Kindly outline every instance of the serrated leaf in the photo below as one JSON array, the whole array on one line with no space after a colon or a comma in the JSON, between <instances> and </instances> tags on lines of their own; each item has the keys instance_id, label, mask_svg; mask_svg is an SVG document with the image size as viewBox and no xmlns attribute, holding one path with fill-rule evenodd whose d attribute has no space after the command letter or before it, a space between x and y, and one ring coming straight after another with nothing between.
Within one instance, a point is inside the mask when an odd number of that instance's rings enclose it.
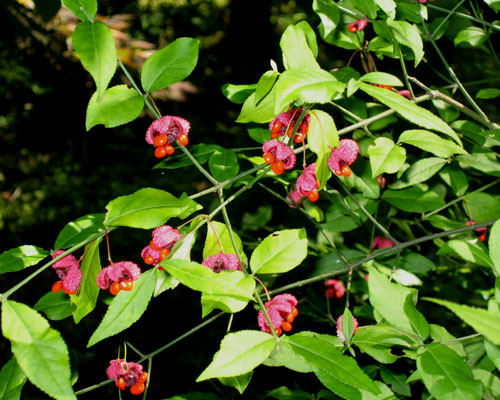
<instances>
[{"instance_id":1,"label":"serrated leaf","mask_svg":"<svg viewBox=\"0 0 500 400\"><path fill-rule=\"evenodd\" d=\"M199 50L199 40L187 37L182 37L175 40L168 45L152 54L145 62L141 74L141 80L142 86L146 93L150 93L164 88L189 76L194 69L197 63Z\"/></svg>"},{"instance_id":2,"label":"serrated leaf","mask_svg":"<svg viewBox=\"0 0 500 400\"><path fill-rule=\"evenodd\" d=\"M24 304L8 300L2 304L2 331L4 336L11 341L12 350L20 367L33 384L52 397L58 400L76 400L70 381L70 367L67 347L58 331L51 328L48 323L40 314Z\"/></svg>"},{"instance_id":3,"label":"serrated leaf","mask_svg":"<svg viewBox=\"0 0 500 400\"><path fill-rule=\"evenodd\" d=\"M210 295L231 297L241 301L247 302L253 298L253 293L255 286L255 281L251 276L246 276L240 271L223 271L216 273L209 268L197 263L181 260L167 259L161 263L161 266L179 281L186 286L194 290L203 292Z\"/></svg>"},{"instance_id":4,"label":"serrated leaf","mask_svg":"<svg viewBox=\"0 0 500 400\"><path fill-rule=\"evenodd\" d=\"M381 198L383 199L395 207L404 211L418 213L434 210L444 205L444 200L438 196L434 191L425 191L417 186L412 187L399 190L385 190Z\"/></svg>"},{"instance_id":5,"label":"serrated leaf","mask_svg":"<svg viewBox=\"0 0 500 400\"><path fill-rule=\"evenodd\" d=\"M417 26L409 23L406 21L397 21L389 19L386 21L387 25L391 27L394 34L394 36L399 43L410 48L414 55L415 60L414 65L415 67L419 64L422 59L424 55L423 44L422 38L419 30Z\"/></svg>"},{"instance_id":6,"label":"serrated leaf","mask_svg":"<svg viewBox=\"0 0 500 400\"><path fill-rule=\"evenodd\" d=\"M388 186L392 189L399 189L404 188L418 184L426 181L436 174L447 162L446 160L439 158L433 157L419 160L413 164L405 171L401 177L401 179Z\"/></svg>"},{"instance_id":7,"label":"serrated leaf","mask_svg":"<svg viewBox=\"0 0 500 400\"><path fill-rule=\"evenodd\" d=\"M111 201L106 207L108 211L104 220L104 225L109 226L127 226L136 228L147 229L155 228L165 223L172 217L178 217L182 219L201 208L201 206L192 200L186 197L177 198L169 193L158 189L150 188L143 188L132 194L119 197Z\"/></svg>"},{"instance_id":8,"label":"serrated leaf","mask_svg":"<svg viewBox=\"0 0 500 400\"><path fill-rule=\"evenodd\" d=\"M275 111L275 101L276 83L267 95L256 104L255 97L255 93L252 93L244 102L240 114L235 122L242 123L254 122L259 123L265 123L271 121L277 113Z\"/></svg>"},{"instance_id":9,"label":"serrated leaf","mask_svg":"<svg viewBox=\"0 0 500 400\"><path fill-rule=\"evenodd\" d=\"M280 76L275 86L275 106L274 113L276 114L280 112L289 104L298 99L307 103L327 103L336 95L344 90L345 84L336 80L330 73L321 69L297 68L283 72Z\"/></svg>"},{"instance_id":10,"label":"serrated leaf","mask_svg":"<svg viewBox=\"0 0 500 400\"><path fill-rule=\"evenodd\" d=\"M87 20L92 21L95 17L97 10L97 0L61 0L64 5L77 17L82 20L86 21Z\"/></svg>"},{"instance_id":11,"label":"serrated leaf","mask_svg":"<svg viewBox=\"0 0 500 400\"><path fill-rule=\"evenodd\" d=\"M417 368L426 387L433 396L439 400L455 400L459 399L468 400L480 400L482 397L482 387L480 382L474 379L470 370L465 361L461 358L451 349L441 344L431 344L427 346L420 348L417 354Z\"/></svg>"},{"instance_id":12,"label":"serrated leaf","mask_svg":"<svg viewBox=\"0 0 500 400\"><path fill-rule=\"evenodd\" d=\"M469 215L470 219L476 222L483 222L500 218L500 200L496 197L484 192L471 192L464 197L464 210Z\"/></svg>"},{"instance_id":13,"label":"serrated leaf","mask_svg":"<svg viewBox=\"0 0 500 400\"><path fill-rule=\"evenodd\" d=\"M398 139L398 143L404 143L412 145L429 152L439 157L443 157L448 158L455 154L466 154L466 152L463 148L448 140L443 139L434 133L424 130L420 130L408 130L403 132Z\"/></svg>"},{"instance_id":14,"label":"serrated leaf","mask_svg":"<svg viewBox=\"0 0 500 400\"><path fill-rule=\"evenodd\" d=\"M487 355L491 362L494 364L498 371L500 371L500 347L495 345L486 339L484 342L484 347Z\"/></svg>"},{"instance_id":15,"label":"serrated leaf","mask_svg":"<svg viewBox=\"0 0 500 400\"><path fill-rule=\"evenodd\" d=\"M103 124L106 128L110 128L122 125L134 120L140 115L144 107L144 97L139 94L135 89L129 88L125 85L118 85L107 89L98 100L98 92L94 93L89 102L86 114L86 127L87 131L99 124Z\"/></svg>"},{"instance_id":16,"label":"serrated leaf","mask_svg":"<svg viewBox=\"0 0 500 400\"><path fill-rule=\"evenodd\" d=\"M248 373L253 370L267 358L276 345L276 341L273 336L268 333L257 331L240 331L235 333L230 333L225 336L221 342L220 350L215 354L212 362L200 375L195 382L198 382L212 378L221 378L238 376Z\"/></svg>"},{"instance_id":17,"label":"serrated leaf","mask_svg":"<svg viewBox=\"0 0 500 400\"><path fill-rule=\"evenodd\" d=\"M408 297L412 297L413 293L412 289L390 282L388 278L374 268L369 268L370 279L368 280L369 290L369 295L370 303L381 316L392 325L405 331L410 333L414 332L412 324L409 317L406 312L405 307L405 303Z\"/></svg>"},{"instance_id":18,"label":"serrated leaf","mask_svg":"<svg viewBox=\"0 0 500 400\"><path fill-rule=\"evenodd\" d=\"M47 318L51 320L61 320L70 316L74 309L70 301L70 297L63 292L54 293L50 291L41 298L39 300L33 307L36 311L40 311L46 314Z\"/></svg>"},{"instance_id":19,"label":"serrated leaf","mask_svg":"<svg viewBox=\"0 0 500 400\"><path fill-rule=\"evenodd\" d=\"M231 253L236 254L236 251L233 245L229 231L225 224L215 221L211 221L207 227L207 235L203 250L203 259L222 252L225 253ZM233 233L237 246L237 247L241 257L246 261L246 256L244 253L242 242L239 236L234 231Z\"/></svg>"},{"instance_id":20,"label":"serrated leaf","mask_svg":"<svg viewBox=\"0 0 500 400\"><path fill-rule=\"evenodd\" d=\"M479 171L483 174L487 174L499 177L500 175L500 164L498 161L495 153L490 151L485 152L476 152L472 154L460 155L456 157L456 160Z\"/></svg>"},{"instance_id":21,"label":"serrated leaf","mask_svg":"<svg viewBox=\"0 0 500 400\"><path fill-rule=\"evenodd\" d=\"M467 45L464 47L480 47L488 38L488 36L484 30L478 27L470 26L457 33L454 39L454 44L456 47L462 45Z\"/></svg>"},{"instance_id":22,"label":"serrated leaf","mask_svg":"<svg viewBox=\"0 0 500 400\"><path fill-rule=\"evenodd\" d=\"M84 317L94 309L100 289L96 284L96 280L101 268L99 253L99 247L102 237L100 239L96 240L86 247L85 256L81 264L82 278L80 286L80 292L78 296L71 296L72 303L76 305L76 309L73 313L73 317L76 325Z\"/></svg>"},{"instance_id":23,"label":"serrated leaf","mask_svg":"<svg viewBox=\"0 0 500 400\"><path fill-rule=\"evenodd\" d=\"M0 274L18 271L37 264L49 255L49 252L39 247L30 245L25 245L5 251L0 254Z\"/></svg>"},{"instance_id":24,"label":"serrated leaf","mask_svg":"<svg viewBox=\"0 0 500 400\"><path fill-rule=\"evenodd\" d=\"M423 298L423 300L429 301L446 307L453 312L466 323L483 335L494 344L500 345L500 317L495 313L490 312L484 309L458 304L444 300L432 298Z\"/></svg>"},{"instance_id":25,"label":"serrated leaf","mask_svg":"<svg viewBox=\"0 0 500 400\"><path fill-rule=\"evenodd\" d=\"M485 267L489 267L493 268L493 264L491 260L488 255L487 250L484 245L472 241L461 240L455 239L447 242L438 252L438 254L447 254L451 251L455 253L459 256L466 261L472 262L480 265Z\"/></svg>"},{"instance_id":26,"label":"serrated leaf","mask_svg":"<svg viewBox=\"0 0 500 400\"><path fill-rule=\"evenodd\" d=\"M285 69L306 68L319 69L319 65L316 60L314 55L309 45L304 31L298 23L297 25L289 25L284 31L280 41L280 45L283 56L283 62Z\"/></svg>"},{"instance_id":27,"label":"serrated leaf","mask_svg":"<svg viewBox=\"0 0 500 400\"><path fill-rule=\"evenodd\" d=\"M317 154L330 154L332 148L337 147L339 139L337 130L333 118L325 112L320 110L310 110L311 117L308 134L308 143L311 150Z\"/></svg>"},{"instance_id":28,"label":"serrated leaf","mask_svg":"<svg viewBox=\"0 0 500 400\"><path fill-rule=\"evenodd\" d=\"M325 371L343 383L352 387L366 390L375 394L381 393L374 383L361 369L357 364L355 360L350 357L343 355L341 351L335 348L329 343L316 337L308 336L304 336L300 334L282 338L282 342L290 348L294 352L306 360L317 371Z\"/></svg>"},{"instance_id":29,"label":"serrated leaf","mask_svg":"<svg viewBox=\"0 0 500 400\"><path fill-rule=\"evenodd\" d=\"M228 149L221 148L215 151L214 151L209 160L209 165L210 171L215 179L222 182L231 178L238 174L239 170L238 158L235 151Z\"/></svg>"},{"instance_id":30,"label":"serrated leaf","mask_svg":"<svg viewBox=\"0 0 500 400\"><path fill-rule=\"evenodd\" d=\"M134 287L132 291L120 291L114 298L112 302L98 327L92 335L87 345L89 347L104 339L117 334L128 328L136 322L142 315L145 311L153 294L156 282L155 274L154 268L143 273L138 280L134 281Z\"/></svg>"},{"instance_id":31,"label":"serrated leaf","mask_svg":"<svg viewBox=\"0 0 500 400\"><path fill-rule=\"evenodd\" d=\"M78 24L73 33L72 39L73 45L80 58L82 64L92 76L95 82L97 89L97 100L101 99L109 83L115 72L117 65L117 55L113 37L109 29L104 23L98 21L92 22L85 21Z\"/></svg>"},{"instance_id":32,"label":"serrated leaf","mask_svg":"<svg viewBox=\"0 0 500 400\"><path fill-rule=\"evenodd\" d=\"M493 267L497 274L497 276L500 276L500 220L496 221L490 231L488 240L489 254L491 260L493 264Z\"/></svg>"},{"instance_id":33,"label":"serrated leaf","mask_svg":"<svg viewBox=\"0 0 500 400\"><path fill-rule=\"evenodd\" d=\"M223 385L232 387L236 389L240 394L243 394L247 387L253 374L253 371L239 376L233 377L223 378L219 378L219 380Z\"/></svg>"},{"instance_id":34,"label":"serrated leaf","mask_svg":"<svg viewBox=\"0 0 500 400\"><path fill-rule=\"evenodd\" d=\"M5 400L20 400L21 391L27 379L25 375L17 363L15 357L12 357L2 368L0 372L0 399Z\"/></svg>"},{"instance_id":35,"label":"serrated leaf","mask_svg":"<svg viewBox=\"0 0 500 400\"><path fill-rule=\"evenodd\" d=\"M361 82L359 88L371 96L372 96L388 107L394 110L403 117L416 125L443 133L449 136L455 140L459 146L461 146L461 142L459 138L449 125L429 111L419 106L395 92L391 91Z\"/></svg>"},{"instance_id":36,"label":"serrated leaf","mask_svg":"<svg viewBox=\"0 0 500 400\"><path fill-rule=\"evenodd\" d=\"M395 173L400 169L406 159L406 150L402 147L394 143L390 138L380 137L375 140L375 145L369 146L368 151L372 173L372 179L383 173Z\"/></svg>"},{"instance_id":37,"label":"serrated leaf","mask_svg":"<svg viewBox=\"0 0 500 400\"><path fill-rule=\"evenodd\" d=\"M251 95L256 91L257 86L256 84L244 85L238 85L227 83L222 86L221 89L225 97L227 98L232 102L238 104L243 104L248 98ZM256 104L259 101L255 100Z\"/></svg>"},{"instance_id":38,"label":"serrated leaf","mask_svg":"<svg viewBox=\"0 0 500 400\"><path fill-rule=\"evenodd\" d=\"M477 368L472 370L473 377L477 380L481 381L484 390L483 399L496 399L500 398L500 379L496 376L490 372L482 369ZM489 397L486 396L489 395Z\"/></svg>"},{"instance_id":39,"label":"serrated leaf","mask_svg":"<svg viewBox=\"0 0 500 400\"><path fill-rule=\"evenodd\" d=\"M285 230L274 232L263 240L257 247L252 254L250 260L250 266L253 273L265 274L268 273L283 273L289 271L297 266L304 260L307 255L307 247L308 243L306 233L304 229L296 229L292 230Z\"/></svg>"},{"instance_id":40,"label":"serrated leaf","mask_svg":"<svg viewBox=\"0 0 500 400\"><path fill-rule=\"evenodd\" d=\"M82 242L100 232L104 232L104 227L103 223L105 214L90 214L79 218L74 221L68 223L61 231L58 235L55 242L54 247L55 250L66 249L76 245Z\"/></svg>"},{"instance_id":41,"label":"serrated leaf","mask_svg":"<svg viewBox=\"0 0 500 400\"><path fill-rule=\"evenodd\" d=\"M394 18L395 17L396 7L396 3L392 0L374 0L374 1L390 18Z\"/></svg>"}]
</instances>

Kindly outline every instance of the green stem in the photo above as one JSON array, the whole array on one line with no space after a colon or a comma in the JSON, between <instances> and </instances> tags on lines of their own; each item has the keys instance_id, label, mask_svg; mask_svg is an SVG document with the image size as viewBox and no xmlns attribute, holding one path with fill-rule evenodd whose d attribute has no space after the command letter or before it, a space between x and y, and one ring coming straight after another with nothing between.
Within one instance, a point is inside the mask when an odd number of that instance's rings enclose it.
<instances>
[{"instance_id":1,"label":"green stem","mask_svg":"<svg viewBox=\"0 0 500 400\"><path fill-rule=\"evenodd\" d=\"M449 11L448 15L442 20L438 26L434 31L431 36L434 40L435 35L438 33L441 28L455 12L465 1L466 0L462 0L458 2L453 9Z\"/></svg>"},{"instance_id":2,"label":"green stem","mask_svg":"<svg viewBox=\"0 0 500 400\"><path fill-rule=\"evenodd\" d=\"M402 243L400 243L390 248L383 249L374 254L368 255L360 261L351 264L352 268L353 269L362 265L373 259L380 257L387 254L391 254L424 242L430 241L438 238L445 237L459 233L470 231L476 229L493 225L497 220L488 221L456 229L437 233L429 235ZM269 292L274 295L276 294L324 280L343 273L349 272L350 268L344 268L344 269L322 274L314 277L295 282L295 283L283 286Z\"/></svg>"},{"instance_id":3,"label":"green stem","mask_svg":"<svg viewBox=\"0 0 500 400\"><path fill-rule=\"evenodd\" d=\"M500 31L500 26L481 20L478 20L478 19L471 16L463 13L455 12L454 15L461 18L470 20L489 27L490 28L494 30ZM449 14L451 10L440 7L433 4L428 4L427 7L442 12Z\"/></svg>"},{"instance_id":4,"label":"green stem","mask_svg":"<svg viewBox=\"0 0 500 400\"><path fill-rule=\"evenodd\" d=\"M278 342L279 340L279 338L275 331L274 327L266 309L265 306L262 301L260 296L256 295L254 297L259 305L259 307L263 312L265 316L272 334L276 339Z\"/></svg>"}]
</instances>

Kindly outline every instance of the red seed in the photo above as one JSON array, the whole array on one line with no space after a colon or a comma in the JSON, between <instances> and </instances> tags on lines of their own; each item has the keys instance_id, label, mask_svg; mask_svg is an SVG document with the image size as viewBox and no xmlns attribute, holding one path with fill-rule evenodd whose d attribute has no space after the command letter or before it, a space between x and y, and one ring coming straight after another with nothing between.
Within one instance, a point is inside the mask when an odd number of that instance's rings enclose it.
<instances>
[{"instance_id":1,"label":"red seed","mask_svg":"<svg viewBox=\"0 0 500 400\"><path fill-rule=\"evenodd\" d=\"M171 251L168 249L162 249L160 252L160 260L162 260L167 257L170 253Z\"/></svg>"},{"instance_id":2,"label":"red seed","mask_svg":"<svg viewBox=\"0 0 500 400\"><path fill-rule=\"evenodd\" d=\"M349 32L353 33L357 32L358 29L356 25L350 25L348 28Z\"/></svg>"},{"instance_id":3,"label":"red seed","mask_svg":"<svg viewBox=\"0 0 500 400\"><path fill-rule=\"evenodd\" d=\"M275 161L271 166L271 170L277 175L281 175L285 170L284 166L282 162L283 161Z\"/></svg>"},{"instance_id":4,"label":"red seed","mask_svg":"<svg viewBox=\"0 0 500 400\"><path fill-rule=\"evenodd\" d=\"M63 289L63 282L61 281L56 281L51 288L52 292L56 293Z\"/></svg>"},{"instance_id":5,"label":"red seed","mask_svg":"<svg viewBox=\"0 0 500 400\"><path fill-rule=\"evenodd\" d=\"M120 289L122 290L129 291L133 289L134 284L132 280L125 280L121 282L120 283Z\"/></svg>"},{"instance_id":6,"label":"red seed","mask_svg":"<svg viewBox=\"0 0 500 400\"><path fill-rule=\"evenodd\" d=\"M155 137L154 136L153 143L155 147L160 147L165 145L166 144L167 144L168 139L167 135L159 135Z\"/></svg>"},{"instance_id":7,"label":"red seed","mask_svg":"<svg viewBox=\"0 0 500 400\"><path fill-rule=\"evenodd\" d=\"M287 315L285 319L288 323L292 323L294 320L295 319L293 315L291 313Z\"/></svg>"},{"instance_id":8,"label":"red seed","mask_svg":"<svg viewBox=\"0 0 500 400\"><path fill-rule=\"evenodd\" d=\"M117 294L121 289L120 284L115 282L115 283L112 284L109 289L110 293L114 296L118 295Z\"/></svg>"},{"instance_id":9,"label":"red seed","mask_svg":"<svg viewBox=\"0 0 500 400\"><path fill-rule=\"evenodd\" d=\"M150 265L154 263L155 259L155 258L151 256L148 256L144 258L144 262L148 265Z\"/></svg>"},{"instance_id":10,"label":"red seed","mask_svg":"<svg viewBox=\"0 0 500 400\"><path fill-rule=\"evenodd\" d=\"M352 170L347 166L344 166L341 171L342 175L343 176L347 178L348 177L352 174Z\"/></svg>"},{"instance_id":11,"label":"red seed","mask_svg":"<svg viewBox=\"0 0 500 400\"><path fill-rule=\"evenodd\" d=\"M76 289L70 290L63 287L62 289L64 293L68 295L72 295L76 293Z\"/></svg>"},{"instance_id":12,"label":"red seed","mask_svg":"<svg viewBox=\"0 0 500 400\"><path fill-rule=\"evenodd\" d=\"M314 191L310 191L307 195L308 199L312 202L316 202L319 198L319 194L317 190L312 190Z\"/></svg>"},{"instance_id":13,"label":"red seed","mask_svg":"<svg viewBox=\"0 0 500 400\"><path fill-rule=\"evenodd\" d=\"M148 377L148 373L145 371L139 376L138 381L138 383L145 383L147 381Z\"/></svg>"},{"instance_id":14,"label":"red seed","mask_svg":"<svg viewBox=\"0 0 500 400\"><path fill-rule=\"evenodd\" d=\"M297 308L296 307L292 307L291 314L292 314L295 319L299 313Z\"/></svg>"},{"instance_id":15,"label":"red seed","mask_svg":"<svg viewBox=\"0 0 500 400\"><path fill-rule=\"evenodd\" d=\"M126 388L126 384L125 380L121 377L118 379L117 386L120 390L124 390Z\"/></svg>"},{"instance_id":16,"label":"red seed","mask_svg":"<svg viewBox=\"0 0 500 400\"><path fill-rule=\"evenodd\" d=\"M294 137L294 142L297 143L302 143L305 139L306 135L301 132L297 132L295 136Z\"/></svg>"},{"instance_id":17,"label":"red seed","mask_svg":"<svg viewBox=\"0 0 500 400\"><path fill-rule=\"evenodd\" d=\"M282 329L280 328L276 329L275 328L275 332L278 337L282 334Z\"/></svg>"},{"instance_id":18,"label":"red seed","mask_svg":"<svg viewBox=\"0 0 500 400\"><path fill-rule=\"evenodd\" d=\"M161 247L157 247L155 244L153 240L151 240L149 244L150 247L155 251L161 251L162 249Z\"/></svg>"},{"instance_id":19,"label":"red seed","mask_svg":"<svg viewBox=\"0 0 500 400\"><path fill-rule=\"evenodd\" d=\"M166 156L167 155L167 151L165 146L160 146L155 148L154 154L156 158L162 158Z\"/></svg>"},{"instance_id":20,"label":"red seed","mask_svg":"<svg viewBox=\"0 0 500 400\"><path fill-rule=\"evenodd\" d=\"M177 140L179 144L181 144L183 146L187 146L189 142L188 136L184 134L183 134L179 136Z\"/></svg>"},{"instance_id":21,"label":"red seed","mask_svg":"<svg viewBox=\"0 0 500 400\"><path fill-rule=\"evenodd\" d=\"M139 395L143 393L145 389L145 387L144 383L136 383L136 384L130 387L130 390L131 394L135 395Z\"/></svg>"},{"instance_id":22,"label":"red seed","mask_svg":"<svg viewBox=\"0 0 500 400\"><path fill-rule=\"evenodd\" d=\"M270 165L274 163L275 159L272 153L268 152L263 154L263 158L265 162L265 163Z\"/></svg>"},{"instance_id":23,"label":"red seed","mask_svg":"<svg viewBox=\"0 0 500 400\"><path fill-rule=\"evenodd\" d=\"M292 330L292 326L289 322L285 321L282 324L281 329L282 327L283 331L287 332L291 330Z\"/></svg>"},{"instance_id":24,"label":"red seed","mask_svg":"<svg viewBox=\"0 0 500 400\"><path fill-rule=\"evenodd\" d=\"M278 121L276 122L275 122L271 130L271 137L273 138L277 138L282 127L283 123Z\"/></svg>"},{"instance_id":25,"label":"red seed","mask_svg":"<svg viewBox=\"0 0 500 400\"><path fill-rule=\"evenodd\" d=\"M173 154L175 150L173 146L171 145L167 145L165 146L166 152L167 155L171 155Z\"/></svg>"}]
</instances>

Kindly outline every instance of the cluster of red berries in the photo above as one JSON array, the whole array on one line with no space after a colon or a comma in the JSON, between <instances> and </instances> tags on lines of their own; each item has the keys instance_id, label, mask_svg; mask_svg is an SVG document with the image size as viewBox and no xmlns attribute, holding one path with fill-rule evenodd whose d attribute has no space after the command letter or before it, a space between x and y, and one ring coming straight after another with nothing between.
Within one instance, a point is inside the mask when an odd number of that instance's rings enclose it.
<instances>
[{"instance_id":1,"label":"cluster of red berries","mask_svg":"<svg viewBox=\"0 0 500 400\"><path fill-rule=\"evenodd\" d=\"M296 108L279 114L270 122L269 127L271 134L271 138L275 139L286 134L290 138L292 135L298 120L304 109ZM301 121L294 136L293 141L298 144L304 142L304 141L309 129L310 117L307 113Z\"/></svg>"},{"instance_id":2,"label":"cluster of red berries","mask_svg":"<svg viewBox=\"0 0 500 400\"><path fill-rule=\"evenodd\" d=\"M342 282L338 281L334 279L328 279L325 283L325 295L331 299L334 297L339 298L341 298L345 293L345 288Z\"/></svg>"},{"instance_id":3,"label":"cluster of red berries","mask_svg":"<svg viewBox=\"0 0 500 400\"><path fill-rule=\"evenodd\" d=\"M359 29L359 31L363 31L367 25L368 25L369 21L365 19L359 19L354 22L348 24L348 28L349 32L354 33L356 33Z\"/></svg>"},{"instance_id":4,"label":"cluster of red berries","mask_svg":"<svg viewBox=\"0 0 500 400\"><path fill-rule=\"evenodd\" d=\"M293 323L298 314L298 309L295 307L293 307L290 313L286 315L285 319L282 323L280 328L275 329L276 336L280 336L283 332L283 331L288 332L292 330L292 321Z\"/></svg>"},{"instance_id":5,"label":"cluster of red berries","mask_svg":"<svg viewBox=\"0 0 500 400\"><path fill-rule=\"evenodd\" d=\"M188 135L190 128L190 123L186 120L180 117L172 116L166 116L154 121L147 130L145 139L148 143L153 145L155 149L154 153L155 157L160 158L173 154L175 150L172 145L176 140L179 145L187 146L189 142Z\"/></svg>"},{"instance_id":6,"label":"cluster of red berries","mask_svg":"<svg viewBox=\"0 0 500 400\"><path fill-rule=\"evenodd\" d=\"M295 154L291 148L280 141L276 140L269 140L263 144L262 148L264 161L268 164L271 165L271 169L275 174L280 175L286 170L292 169L294 167L296 160Z\"/></svg>"},{"instance_id":7,"label":"cluster of red berries","mask_svg":"<svg viewBox=\"0 0 500 400\"><path fill-rule=\"evenodd\" d=\"M105 290L109 289L110 293L115 296L122 290L127 291L131 291L134 286L134 281L140 277L141 271L139 267L135 263L128 261L123 261L121 262L113 263L101 270L98 275L96 280L97 284L101 289Z\"/></svg>"},{"instance_id":8,"label":"cluster of red berries","mask_svg":"<svg viewBox=\"0 0 500 400\"><path fill-rule=\"evenodd\" d=\"M56 293L62 290L62 291L68 295L74 295L81 283L82 276L82 272L80 268L80 261L75 258L71 253L53 264L52 267L56 272L60 280L56 281L51 288L52 292ZM61 249L56 251L52 254L52 258L55 259L66 251Z\"/></svg>"},{"instance_id":9,"label":"cluster of red berries","mask_svg":"<svg viewBox=\"0 0 500 400\"><path fill-rule=\"evenodd\" d=\"M143 393L145 389L145 384L148 378L148 374L145 370L139 377L137 381L134 385L130 386L130 393L134 395L139 395ZM117 387L121 390L125 390L127 386L126 381L121 376L118 380Z\"/></svg>"},{"instance_id":10,"label":"cluster of red berries","mask_svg":"<svg viewBox=\"0 0 500 400\"><path fill-rule=\"evenodd\" d=\"M358 144L354 140L350 139L343 139L339 141L337 148L332 149L331 154L328 160L328 164L330 169L338 176L343 176L347 178L352 174L352 172L349 166L353 164L357 157L359 149Z\"/></svg>"},{"instance_id":11,"label":"cluster of red berries","mask_svg":"<svg viewBox=\"0 0 500 400\"><path fill-rule=\"evenodd\" d=\"M114 379L116 386L121 390L125 390L128 386L132 395L139 395L143 393L145 389L145 384L149 377L147 372L143 370L142 365L132 362L127 362L123 359L110 360L110 364L106 371L108 378Z\"/></svg>"},{"instance_id":12,"label":"cluster of red berries","mask_svg":"<svg viewBox=\"0 0 500 400\"><path fill-rule=\"evenodd\" d=\"M169 256L174 245L182 236L178 230L168 225L163 225L154 229L152 233L152 238L148 245L141 252L141 256L146 264L155 266L167 257ZM158 268L162 270L162 267Z\"/></svg>"},{"instance_id":13,"label":"cluster of red berries","mask_svg":"<svg viewBox=\"0 0 500 400\"><path fill-rule=\"evenodd\" d=\"M303 120L297 130L294 137L293 141L298 144L304 142L306 136L308 132L309 126ZM271 137L274 139L281 135L278 134L283 130L284 124L280 121L276 121L273 125L271 129ZM291 137L295 126L290 124L286 130L287 137Z\"/></svg>"}]
</instances>

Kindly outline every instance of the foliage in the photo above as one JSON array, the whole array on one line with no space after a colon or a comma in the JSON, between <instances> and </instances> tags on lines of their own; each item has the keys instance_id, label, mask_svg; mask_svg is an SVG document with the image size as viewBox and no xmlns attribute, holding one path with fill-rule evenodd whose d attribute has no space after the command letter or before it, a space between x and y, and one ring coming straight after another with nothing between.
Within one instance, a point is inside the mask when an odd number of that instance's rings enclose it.
<instances>
[{"instance_id":1,"label":"foliage","mask_svg":"<svg viewBox=\"0 0 500 400\"><path fill-rule=\"evenodd\" d=\"M74 50L97 88L88 101L85 127L90 130L101 124L110 129L133 122L146 108L156 121L148 130L147 143L162 147L153 140L164 135L175 153L153 167L180 177L185 166L199 172L207 181L202 189L188 195L174 186L166 190L144 186L109 201L105 208L67 223L55 240L53 258L40 265L51 252L35 245L21 245L0 254L0 273L27 274L0 296L2 307L2 333L14 356L0 369L1 398L19 398L27 380L54 399L70 399L104 387L124 389L126 385L108 372L108 380L83 387L76 381L75 357L70 350L77 338L62 333L59 323L75 324L87 347L76 350L82 355L116 336L125 342L117 352L105 346L109 360L138 358L137 363L148 361L145 394L155 398L214 398L206 379L225 397L252 391L254 397L385 399L401 397L489 399L499 397L500 311L500 199L494 190L498 185L499 167L496 149L500 144L500 126L483 111L500 92L488 87L495 79L484 79L474 99L441 49L449 44L487 58L486 65L500 66L493 44L499 26L492 21L498 10L497 2L483 1L488 13L480 13L477 1L439 2L392 0L313 0L314 17L287 25L279 41L282 62L273 61L254 85L225 84L222 90L228 99L242 107L234 122L248 125L248 138L238 138L245 148L203 142L188 145L189 121L162 116L152 95L190 76L200 59L200 40L181 36L147 58L136 81L120 58L109 26L98 20L96 0L62 0L79 21L72 36ZM210 341L198 331L210 325L220 344L219 351L192 361L191 378L204 393L172 393L163 379L163 362L152 375L152 360L193 334L204 347ZM33 306L10 299L38 275L53 266L64 286L67 259L79 266L82 281L77 291L60 293L56 285ZM112 248L121 230L131 259L142 258L142 275L132 283L129 271L108 284L112 296L100 293L104 249L112 269ZM183 308L182 333L166 342L164 332L149 343L155 349L144 353L133 332L150 312L156 321L168 322L169 308ZM157 238L166 223L180 238L159 246ZM298 372L297 388L287 389L277 377L284 369L289 377ZM153 231L150 244L136 242L128 233L134 230ZM267 394L251 383L262 369L267 369ZM202 304L202 322L190 321L192 303ZM250 205L242 216L230 208L245 197ZM117 68L127 77L128 84L113 85ZM91 327L81 322L90 315L97 315L99 326ZM425 67L449 84L444 86L420 70ZM180 296L201 292L201 299L188 302ZM137 377L133 378L133 390L143 391ZM330 56L348 53L348 63ZM104 375L107 365L92 365ZM216 324L226 317L227 327ZM148 330L162 329L158 322Z\"/></svg>"}]
</instances>

